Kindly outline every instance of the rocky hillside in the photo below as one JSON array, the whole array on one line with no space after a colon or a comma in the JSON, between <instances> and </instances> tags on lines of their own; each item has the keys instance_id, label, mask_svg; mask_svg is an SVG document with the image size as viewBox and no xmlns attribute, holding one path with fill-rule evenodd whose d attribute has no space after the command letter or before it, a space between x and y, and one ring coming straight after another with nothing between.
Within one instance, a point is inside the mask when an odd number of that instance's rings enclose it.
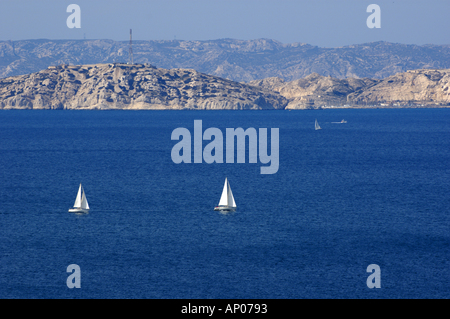
<instances>
[{"instance_id":1,"label":"rocky hillside","mask_svg":"<svg viewBox=\"0 0 450 319\"><path fill-rule=\"evenodd\" d=\"M349 104L347 97L351 94L360 93L364 90L376 84L382 80L375 80L366 78L362 79L349 78L347 79L340 79L322 76L316 73L314 73L302 79L286 82L279 78L268 78L263 80L251 81L249 84L253 85L277 92L288 99L288 109L299 109L318 108L324 106L329 106L333 105L338 106Z\"/></svg>"},{"instance_id":2,"label":"rocky hillside","mask_svg":"<svg viewBox=\"0 0 450 319\"><path fill-rule=\"evenodd\" d=\"M53 66L36 73L0 79L0 109L285 109L310 109L334 106L364 107L368 106L385 107L401 107L430 106L450 107L450 69L419 69L396 74L384 79L356 78L340 79L313 73L304 78L287 82L280 78L274 77L252 81L248 84L240 83L188 69L163 69L154 67L148 64L136 64L132 65L115 63L76 66L68 65Z\"/></svg>"},{"instance_id":3,"label":"rocky hillside","mask_svg":"<svg viewBox=\"0 0 450 319\"><path fill-rule=\"evenodd\" d=\"M373 106L381 107L386 106L400 107L431 106L450 107L450 69L435 70L421 69L399 73L382 80L365 78L361 79L350 78L342 79L327 77L314 73L302 79L286 82L279 78L268 78L263 80L251 81L249 84L279 93L289 100L286 109L310 109L328 106L340 106L347 105L356 107Z\"/></svg>"},{"instance_id":4,"label":"rocky hillside","mask_svg":"<svg viewBox=\"0 0 450 319\"><path fill-rule=\"evenodd\" d=\"M383 103L402 105L411 104L438 105L450 106L450 69L438 70L420 69L422 70L411 70L403 73L399 73L389 77L373 85L367 87L361 92L356 91L348 95L348 101L356 104Z\"/></svg>"},{"instance_id":5,"label":"rocky hillside","mask_svg":"<svg viewBox=\"0 0 450 319\"><path fill-rule=\"evenodd\" d=\"M450 45L410 45L381 42L369 43L336 48L322 48L302 43L283 44L274 40L262 39L248 41L228 39L206 41L133 41L134 63L149 63L161 68L191 68L203 73L214 75L240 82L244 82L271 77L279 77L286 81L300 79L314 73L339 79L350 78L366 78L381 79L407 70L427 68L432 69L450 68ZM69 64L76 65L119 62L124 63L128 62L128 41L96 40L45 40L0 41L0 78L37 72L51 65Z\"/></svg>"},{"instance_id":6,"label":"rocky hillside","mask_svg":"<svg viewBox=\"0 0 450 319\"><path fill-rule=\"evenodd\" d=\"M287 104L287 99L276 93L257 87L231 81L214 76L208 75L189 69L174 69L168 70L140 64L129 65L125 64L97 64L93 65L70 66L66 65L52 66L40 72L0 79L0 109L283 109Z\"/></svg>"}]
</instances>

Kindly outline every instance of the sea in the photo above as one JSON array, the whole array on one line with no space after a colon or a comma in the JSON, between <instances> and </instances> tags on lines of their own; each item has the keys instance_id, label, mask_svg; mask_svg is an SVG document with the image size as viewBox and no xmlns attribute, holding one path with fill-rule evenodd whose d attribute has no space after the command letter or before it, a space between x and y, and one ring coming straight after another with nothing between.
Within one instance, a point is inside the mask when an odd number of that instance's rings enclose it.
<instances>
[{"instance_id":1,"label":"sea","mask_svg":"<svg viewBox=\"0 0 450 319\"><path fill-rule=\"evenodd\" d=\"M310 299L449 299L450 292L450 109L325 109L284 111L87 111L12 110L0 112L0 299L91 299ZM274 174L261 174L262 162L250 163L247 156L245 163L174 163L170 154L177 141L170 137L175 128L187 128L193 136L195 120L202 120L203 129L218 128L225 134L227 128L256 128L279 129L279 170ZM213 211L220 198L227 177L237 205L235 213ZM67 213L74 203L81 182L91 210L86 214ZM79 283L80 288L69 288L69 283ZM316 118L322 129L313 129ZM79 270L68 270L69 265L77 265Z\"/></svg>"}]
</instances>

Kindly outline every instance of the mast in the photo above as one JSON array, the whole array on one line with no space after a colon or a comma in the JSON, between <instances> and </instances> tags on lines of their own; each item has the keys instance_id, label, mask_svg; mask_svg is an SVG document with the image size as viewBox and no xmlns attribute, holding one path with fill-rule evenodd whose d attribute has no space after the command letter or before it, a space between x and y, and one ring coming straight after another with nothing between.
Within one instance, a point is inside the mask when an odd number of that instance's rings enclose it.
<instances>
[{"instance_id":1,"label":"mast","mask_svg":"<svg viewBox=\"0 0 450 319\"><path fill-rule=\"evenodd\" d=\"M132 65L134 63L133 59L132 44L132 29L130 29L130 35L129 50L129 62L130 60Z\"/></svg>"}]
</instances>

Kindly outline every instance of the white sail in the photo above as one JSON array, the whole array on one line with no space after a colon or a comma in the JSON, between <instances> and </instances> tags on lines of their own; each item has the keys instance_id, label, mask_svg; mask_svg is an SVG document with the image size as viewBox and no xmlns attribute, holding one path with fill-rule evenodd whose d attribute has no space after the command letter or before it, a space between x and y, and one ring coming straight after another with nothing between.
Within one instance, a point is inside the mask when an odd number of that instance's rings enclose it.
<instances>
[{"instance_id":1,"label":"white sail","mask_svg":"<svg viewBox=\"0 0 450 319\"><path fill-rule=\"evenodd\" d=\"M228 206L228 182L226 177L222 194L219 202L219 206Z\"/></svg>"},{"instance_id":2,"label":"white sail","mask_svg":"<svg viewBox=\"0 0 450 319\"><path fill-rule=\"evenodd\" d=\"M219 202L219 206L225 206L236 207L236 204L227 178L225 180L223 191Z\"/></svg>"},{"instance_id":3,"label":"white sail","mask_svg":"<svg viewBox=\"0 0 450 319\"><path fill-rule=\"evenodd\" d=\"M89 209L89 206L85 195L84 188L82 191L81 207L83 209Z\"/></svg>"},{"instance_id":4,"label":"white sail","mask_svg":"<svg viewBox=\"0 0 450 319\"><path fill-rule=\"evenodd\" d=\"M73 208L69 209L70 214L71 213L87 213L89 210L89 205L83 188L81 182L80 184L75 202Z\"/></svg>"},{"instance_id":5,"label":"white sail","mask_svg":"<svg viewBox=\"0 0 450 319\"><path fill-rule=\"evenodd\" d=\"M315 130L317 130L321 129L321 128L318 123L316 118L315 123Z\"/></svg>"},{"instance_id":6,"label":"white sail","mask_svg":"<svg viewBox=\"0 0 450 319\"><path fill-rule=\"evenodd\" d=\"M227 183L228 195L228 206L235 207L236 207L236 203L235 203L234 199L229 183Z\"/></svg>"},{"instance_id":7,"label":"white sail","mask_svg":"<svg viewBox=\"0 0 450 319\"><path fill-rule=\"evenodd\" d=\"M81 207L82 199L82 187L81 182L79 188L75 202L73 207L75 208L79 208Z\"/></svg>"}]
</instances>

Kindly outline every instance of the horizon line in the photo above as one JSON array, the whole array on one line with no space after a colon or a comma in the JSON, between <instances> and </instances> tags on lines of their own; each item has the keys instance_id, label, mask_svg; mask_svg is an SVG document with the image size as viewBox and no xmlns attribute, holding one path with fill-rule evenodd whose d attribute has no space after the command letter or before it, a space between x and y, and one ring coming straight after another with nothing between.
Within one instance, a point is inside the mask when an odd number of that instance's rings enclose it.
<instances>
[{"instance_id":1,"label":"horizon line","mask_svg":"<svg viewBox=\"0 0 450 319\"><path fill-rule=\"evenodd\" d=\"M432 46L450 46L450 43L444 44L436 44L432 43L420 44L409 43L393 42L382 40L369 42L357 43L331 47L332 46L320 46L311 44L304 42L296 42L284 43L275 39L267 38L244 39L230 38L216 38L218 39L200 40L166 39L159 39L143 40L133 39L133 43L140 42L208 42L228 40L247 42L262 40L267 40L279 43L283 46L287 46L295 44L304 45L321 48L341 48L353 46L357 45L361 45L379 43L397 44L401 45ZM7 40L0 40L0 42L10 42L33 41L76 41L78 42L83 41L87 42L92 41L108 41L129 43L129 39L127 40L115 40L106 38L90 39L61 39L39 38L33 39Z\"/></svg>"}]
</instances>

